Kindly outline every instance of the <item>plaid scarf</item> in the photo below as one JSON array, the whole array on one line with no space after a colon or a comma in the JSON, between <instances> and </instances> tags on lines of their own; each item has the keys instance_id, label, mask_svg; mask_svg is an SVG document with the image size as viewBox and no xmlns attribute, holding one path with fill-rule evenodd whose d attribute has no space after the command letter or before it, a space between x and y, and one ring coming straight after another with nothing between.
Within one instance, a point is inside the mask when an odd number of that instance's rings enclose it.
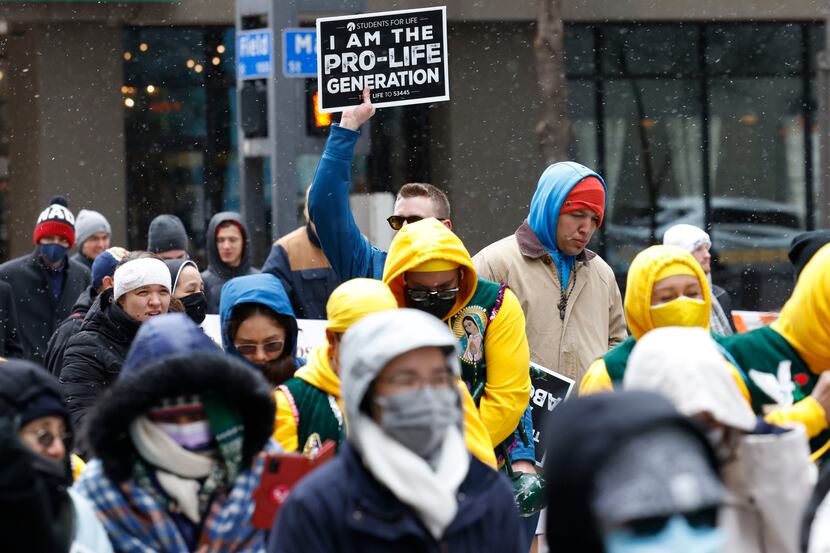
<instances>
[{"instance_id":1,"label":"plaid scarf","mask_svg":"<svg viewBox=\"0 0 830 553\"><path fill-rule=\"evenodd\" d=\"M105 476L100 460L92 460L73 488L92 502L98 518L103 524L115 551L122 553L189 553L189 549L169 513L143 488L131 480L118 485ZM251 518L255 506L252 496L259 484L263 467L263 453L272 453L280 449L270 440L263 452L257 456L251 469L240 471L233 481L229 493L220 492L211 503L210 511L205 517L199 545L207 545L208 553L265 553L266 532L251 527Z\"/></svg>"},{"instance_id":2,"label":"plaid scarf","mask_svg":"<svg viewBox=\"0 0 830 553\"><path fill-rule=\"evenodd\" d=\"M198 493L199 505L199 513L205 513L212 498L226 490L228 484L236 478L240 469L244 439L244 427L237 412L229 408L213 394L207 393L202 397L176 398L165 403L166 409L175 409L182 405L203 405L222 460L212 467ZM139 457L133 467L133 480L165 510L170 511L174 501L155 486L149 474L156 469ZM156 417L164 410L156 409Z\"/></svg>"}]
</instances>

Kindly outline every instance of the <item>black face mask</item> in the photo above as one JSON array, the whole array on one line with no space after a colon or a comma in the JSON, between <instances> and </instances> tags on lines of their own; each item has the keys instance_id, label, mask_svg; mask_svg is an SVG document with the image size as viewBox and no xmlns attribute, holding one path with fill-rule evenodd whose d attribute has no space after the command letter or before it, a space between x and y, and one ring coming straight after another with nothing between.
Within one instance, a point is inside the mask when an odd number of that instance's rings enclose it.
<instances>
[{"instance_id":1,"label":"black face mask","mask_svg":"<svg viewBox=\"0 0 830 553\"><path fill-rule=\"evenodd\" d=\"M198 292L182 297L181 301L185 308L186 314L198 325L202 323L206 316L206 308L207 308L205 292Z\"/></svg>"},{"instance_id":2,"label":"black face mask","mask_svg":"<svg viewBox=\"0 0 830 553\"><path fill-rule=\"evenodd\" d=\"M424 311L442 320L449 315L456 302L456 298L446 299L441 299L436 296L430 296L426 301L414 301L407 294L404 301L408 307Z\"/></svg>"}]
</instances>

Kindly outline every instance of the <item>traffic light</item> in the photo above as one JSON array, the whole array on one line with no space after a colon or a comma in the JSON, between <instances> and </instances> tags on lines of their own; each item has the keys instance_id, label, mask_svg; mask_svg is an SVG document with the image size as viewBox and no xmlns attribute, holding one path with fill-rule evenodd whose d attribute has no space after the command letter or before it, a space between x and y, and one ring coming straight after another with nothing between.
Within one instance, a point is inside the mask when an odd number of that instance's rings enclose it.
<instances>
[{"instance_id":1,"label":"traffic light","mask_svg":"<svg viewBox=\"0 0 830 553\"><path fill-rule=\"evenodd\" d=\"M330 127L332 122L332 113L321 113L319 109L317 83L316 79L306 79L306 127L308 135L323 137L328 136Z\"/></svg>"}]
</instances>

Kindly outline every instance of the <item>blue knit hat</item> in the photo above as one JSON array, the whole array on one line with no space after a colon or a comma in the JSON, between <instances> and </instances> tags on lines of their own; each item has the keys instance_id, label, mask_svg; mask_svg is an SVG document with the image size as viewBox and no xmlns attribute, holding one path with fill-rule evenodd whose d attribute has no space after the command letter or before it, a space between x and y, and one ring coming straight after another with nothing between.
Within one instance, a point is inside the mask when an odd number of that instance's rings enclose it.
<instances>
[{"instance_id":1,"label":"blue knit hat","mask_svg":"<svg viewBox=\"0 0 830 553\"><path fill-rule=\"evenodd\" d=\"M99 290L102 285L102 281L105 276L112 277L118 264L129 252L123 248L119 247L111 247L97 256L93 262L91 273L91 285L94 290Z\"/></svg>"}]
</instances>

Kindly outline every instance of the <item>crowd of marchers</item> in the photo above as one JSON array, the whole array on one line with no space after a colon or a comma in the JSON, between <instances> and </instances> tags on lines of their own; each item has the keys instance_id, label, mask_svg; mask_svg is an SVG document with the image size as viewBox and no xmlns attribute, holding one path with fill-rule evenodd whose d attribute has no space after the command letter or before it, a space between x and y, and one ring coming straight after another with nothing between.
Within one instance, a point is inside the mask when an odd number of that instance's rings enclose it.
<instances>
[{"instance_id":1,"label":"crowd of marchers","mask_svg":"<svg viewBox=\"0 0 830 553\"><path fill-rule=\"evenodd\" d=\"M396 234L387 252L375 247L362 235L349 208L353 153L362 126L375 113L366 91L362 105L346 110L331 132L307 195L306 224L277 241L261 269L252 268L248 227L237 212L217 213L207 226L205 271L190 258L186 228L175 215L161 214L149 226L146 249L130 251L111 244L111 225L100 212L83 209L75 217L65 199L55 196L33 225L34 252L0 264L0 542L2 551L51 552L484 552L645 553L649 552L814 553L830 550L830 469L821 470L830 444L830 281L830 231L805 232L791 243L796 287L773 324L738 334L727 292L711 283L711 237L702 229L680 223L632 259L623 298L611 267L588 247L605 214L607 187L602 175L576 162L556 162L542 171L526 217L513 233L471 256L453 225L448 197L431 183L403 184L387 221ZM535 429L531 409L532 363L576 382L572 394ZM298 356L298 319L325 319L325 339L306 356ZM266 487L301 460L307 468L283 487ZM207 315L218 315L221 338L217 343L201 326ZM545 434L545 452L533 439Z\"/></svg>"}]
</instances>

